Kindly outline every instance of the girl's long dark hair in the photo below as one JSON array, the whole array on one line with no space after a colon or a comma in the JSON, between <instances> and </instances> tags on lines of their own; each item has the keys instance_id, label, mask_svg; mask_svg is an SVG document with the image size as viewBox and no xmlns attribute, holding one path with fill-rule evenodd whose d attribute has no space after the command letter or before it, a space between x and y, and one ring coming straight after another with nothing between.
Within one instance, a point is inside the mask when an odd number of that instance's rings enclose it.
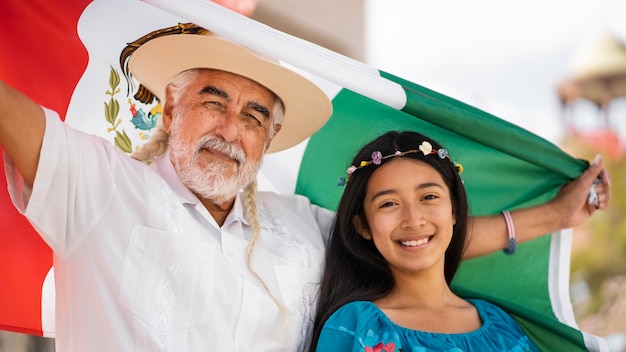
<instances>
[{"instance_id":1,"label":"girl's long dark hair","mask_svg":"<svg viewBox=\"0 0 626 352\"><path fill-rule=\"evenodd\" d=\"M314 351L324 323L338 308L352 301L372 301L386 296L394 287L394 278L385 260L375 247L372 241L364 239L357 231L353 223L354 217L360 217L366 225L363 204L369 178L378 167L395 158L382 159L381 165L372 164L358 169L350 176L338 207L326 255L325 266L319 291L316 316L314 321L310 351ZM421 153L409 153L399 157L416 159L426 163L439 172L449 189L452 202L452 209L456 217L452 239L445 255L445 278L449 285L458 269L464 247L468 215L468 204L464 187L454 164L447 158L442 159L435 155L425 156ZM351 164L357 166L363 161L370 161L372 152L380 151L383 156L405 151L417 149L422 142L429 141L435 150L442 148L437 142L416 132L399 132L391 131L377 138L362 148L357 154Z\"/></svg>"}]
</instances>

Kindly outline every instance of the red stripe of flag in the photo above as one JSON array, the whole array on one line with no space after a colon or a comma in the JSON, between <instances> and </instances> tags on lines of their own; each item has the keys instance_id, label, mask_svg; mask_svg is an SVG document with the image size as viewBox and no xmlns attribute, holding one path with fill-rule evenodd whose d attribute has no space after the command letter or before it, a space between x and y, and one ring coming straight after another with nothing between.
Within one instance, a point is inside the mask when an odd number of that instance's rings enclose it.
<instances>
[{"instance_id":1,"label":"red stripe of flag","mask_svg":"<svg viewBox=\"0 0 626 352\"><path fill-rule=\"evenodd\" d=\"M65 115L73 91L87 64L88 58L87 53L77 35L77 23L83 9L92 1L88 0L42 1L5 0L0 2L0 73L0 79L27 94L40 104L59 112L61 116ZM0 259L0 329L41 335L41 288L45 277L52 264L52 253L24 218L13 208L7 192L3 164L0 165Z\"/></svg>"}]
</instances>

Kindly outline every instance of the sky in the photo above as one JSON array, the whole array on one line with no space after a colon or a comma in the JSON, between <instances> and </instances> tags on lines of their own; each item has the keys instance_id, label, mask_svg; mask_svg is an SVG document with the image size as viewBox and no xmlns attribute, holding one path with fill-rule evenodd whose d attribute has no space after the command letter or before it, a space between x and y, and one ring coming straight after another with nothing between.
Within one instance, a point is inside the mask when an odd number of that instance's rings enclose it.
<instances>
[{"instance_id":1,"label":"sky","mask_svg":"<svg viewBox=\"0 0 626 352\"><path fill-rule=\"evenodd\" d=\"M580 47L606 33L612 33L626 43L626 0L530 0L520 1L474 0L470 1L456 0L425 1L421 0L365 0L366 16L366 63L472 105L525 128L555 143L562 137L563 126L555 86L569 76L572 58ZM575 122L579 128L591 130L603 126L596 109L583 103L576 109ZM620 102L612 114L612 122L617 124L622 138L626 136L626 105ZM615 115L621 115L620 122Z\"/></svg>"}]
</instances>

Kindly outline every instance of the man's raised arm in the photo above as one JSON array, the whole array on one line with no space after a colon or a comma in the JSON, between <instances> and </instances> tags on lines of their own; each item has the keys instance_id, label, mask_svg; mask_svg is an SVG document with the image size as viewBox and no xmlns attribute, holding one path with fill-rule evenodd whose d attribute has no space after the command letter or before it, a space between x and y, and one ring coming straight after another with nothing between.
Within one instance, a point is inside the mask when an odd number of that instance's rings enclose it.
<instances>
[{"instance_id":1,"label":"man's raised arm","mask_svg":"<svg viewBox=\"0 0 626 352\"><path fill-rule=\"evenodd\" d=\"M42 108L32 100L20 92L9 86L0 80L0 145L11 158L24 178L25 182L31 187L35 179L45 127L45 117Z\"/></svg>"}]
</instances>

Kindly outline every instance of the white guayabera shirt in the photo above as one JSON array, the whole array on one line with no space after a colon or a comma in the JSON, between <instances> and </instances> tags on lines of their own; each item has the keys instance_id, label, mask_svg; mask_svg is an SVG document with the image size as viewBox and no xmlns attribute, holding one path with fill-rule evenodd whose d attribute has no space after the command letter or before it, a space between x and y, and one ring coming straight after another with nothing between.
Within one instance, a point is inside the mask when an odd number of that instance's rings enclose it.
<instances>
[{"instance_id":1,"label":"white guayabera shirt","mask_svg":"<svg viewBox=\"0 0 626 352\"><path fill-rule=\"evenodd\" d=\"M47 123L37 175L32 190L28 188L7 156L5 164L11 197L15 205L30 221L54 252L56 292L56 337L58 351L295 351L302 348L303 338L311 324L314 295L323 265L324 248L332 213L311 205L306 198L263 192L258 193L258 212L262 230L253 258L253 267L267 284L273 295L285 305L289 313L286 321L277 306L246 267L246 250L251 233L239 196L221 229L193 194L181 183L166 154L148 166L133 160L103 139L76 131L60 121L55 113L46 110Z\"/></svg>"}]
</instances>

